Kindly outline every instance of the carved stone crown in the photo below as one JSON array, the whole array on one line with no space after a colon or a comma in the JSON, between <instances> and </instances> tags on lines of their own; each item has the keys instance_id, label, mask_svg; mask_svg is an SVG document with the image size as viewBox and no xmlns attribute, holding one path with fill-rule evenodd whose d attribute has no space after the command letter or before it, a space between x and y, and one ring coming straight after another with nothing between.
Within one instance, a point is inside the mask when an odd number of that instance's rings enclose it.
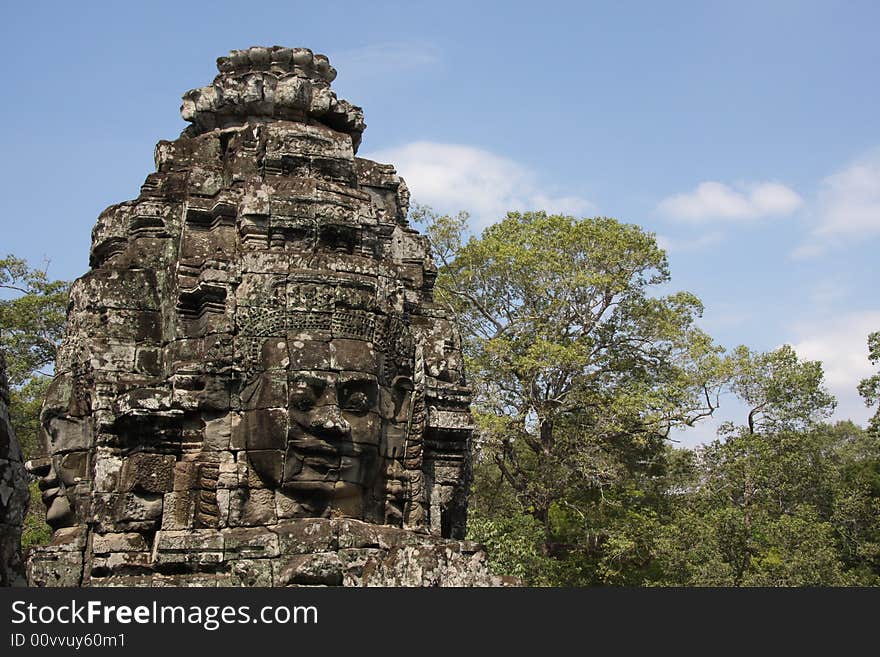
<instances>
[{"instance_id":1,"label":"carved stone crown","mask_svg":"<svg viewBox=\"0 0 880 657\"><path fill-rule=\"evenodd\" d=\"M365 127L362 109L336 97L329 85L337 76L326 55L314 54L310 49L273 46L231 51L229 56L217 58L217 66L220 73L209 86L188 91L183 96L181 116L193 124L188 131L192 136L213 130L242 124L246 121L276 119L306 122L314 121L351 136L355 152L359 144Z\"/></svg>"}]
</instances>

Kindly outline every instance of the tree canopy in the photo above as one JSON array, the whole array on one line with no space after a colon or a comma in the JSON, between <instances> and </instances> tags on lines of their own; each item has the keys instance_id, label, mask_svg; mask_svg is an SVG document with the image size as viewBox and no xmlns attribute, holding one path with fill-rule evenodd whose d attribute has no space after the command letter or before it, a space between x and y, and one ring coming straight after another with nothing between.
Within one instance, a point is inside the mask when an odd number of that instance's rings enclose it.
<instances>
[{"instance_id":1,"label":"tree canopy","mask_svg":"<svg viewBox=\"0 0 880 657\"><path fill-rule=\"evenodd\" d=\"M36 375L51 373L45 368L54 364L57 347L63 335L69 286L67 281L49 279L46 266L42 269L32 267L25 261L10 254L0 260L0 292L5 292L0 299L0 348L5 352L7 361L7 375L12 386L23 385Z\"/></svg>"},{"instance_id":2,"label":"tree canopy","mask_svg":"<svg viewBox=\"0 0 880 657\"><path fill-rule=\"evenodd\" d=\"M540 212L511 213L478 235L467 237L467 214L448 216L417 205L412 217L425 226L440 265L435 294L457 319L463 334L478 433L469 529L471 537L487 544L496 570L538 585L566 584L793 585L877 583L877 445L872 437L853 424L825 425L837 402L825 387L822 363L801 360L789 345L764 353L740 346L727 353L696 325L703 305L687 291L671 292L667 257L649 231L605 217L577 218ZM693 425L714 413L724 395L736 396L747 408L742 424L724 423L716 441L693 450L674 449L670 444L673 428ZM861 385L867 400L877 400L879 385L872 378Z\"/></svg>"}]
</instances>

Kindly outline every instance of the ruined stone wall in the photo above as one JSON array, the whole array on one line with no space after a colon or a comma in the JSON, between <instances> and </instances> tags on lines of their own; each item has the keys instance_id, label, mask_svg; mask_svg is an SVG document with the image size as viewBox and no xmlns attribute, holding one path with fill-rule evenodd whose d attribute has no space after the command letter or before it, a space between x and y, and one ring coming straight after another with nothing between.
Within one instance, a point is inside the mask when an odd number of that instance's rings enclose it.
<instances>
[{"instance_id":1,"label":"ruined stone wall","mask_svg":"<svg viewBox=\"0 0 880 657\"><path fill-rule=\"evenodd\" d=\"M4 354L0 351L0 586L20 586L25 584L24 571L20 545L23 523L27 510L29 499L27 474L24 467L21 449L11 425L8 411L9 393L5 371L6 364Z\"/></svg>"},{"instance_id":2,"label":"ruined stone wall","mask_svg":"<svg viewBox=\"0 0 880 657\"><path fill-rule=\"evenodd\" d=\"M30 578L35 584L96 585L128 581L304 583L279 571L285 558L332 553L332 583L362 583L365 570L401 580L400 559L416 567L416 554L440 564L425 581L462 581L472 564L483 564L479 548L460 542L465 530L471 419L459 336L452 321L432 300L435 271L426 239L407 224L409 193L393 167L355 157L365 127L361 109L337 98L329 86L336 74L325 57L306 50L273 47L236 51L218 60L219 74L211 85L185 93L181 113L191 124L178 139L156 146L156 172L148 176L137 199L112 206L100 215L92 234L91 270L73 284L67 332L42 416L49 459L41 474L52 484L46 517L55 530L53 544L31 559ZM384 538L350 545L344 527L386 527ZM313 531L333 536L317 546L287 541L285 536Z\"/></svg>"}]
</instances>

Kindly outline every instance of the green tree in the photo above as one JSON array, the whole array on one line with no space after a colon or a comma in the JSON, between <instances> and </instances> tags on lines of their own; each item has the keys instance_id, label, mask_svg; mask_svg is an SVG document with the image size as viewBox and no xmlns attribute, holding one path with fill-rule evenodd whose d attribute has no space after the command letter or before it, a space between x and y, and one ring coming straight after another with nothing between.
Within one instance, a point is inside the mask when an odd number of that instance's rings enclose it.
<instances>
[{"instance_id":1,"label":"green tree","mask_svg":"<svg viewBox=\"0 0 880 657\"><path fill-rule=\"evenodd\" d=\"M5 353L10 387L10 419L26 459L37 455L40 426L40 409L51 378L50 374L64 330L69 287L69 283L61 280L50 280L47 274L47 265L40 269L32 267L23 259L10 255L0 259L0 349ZM47 542L51 532L45 522L45 512L37 482L30 484L31 498L23 529L22 544L24 548Z\"/></svg>"},{"instance_id":2,"label":"green tree","mask_svg":"<svg viewBox=\"0 0 880 657\"><path fill-rule=\"evenodd\" d=\"M815 426L807 430L752 434L745 429L696 450L696 474L675 503L675 511L660 530L654 547L660 575L655 583L685 585L831 586L878 583L880 547L880 492L876 487L880 464L880 441L850 422Z\"/></svg>"},{"instance_id":3,"label":"green tree","mask_svg":"<svg viewBox=\"0 0 880 657\"><path fill-rule=\"evenodd\" d=\"M609 218L578 219L540 212L510 213L503 221L486 229L480 237L462 238L466 216L441 216L421 208L417 217L425 222L441 263L435 297L450 309L462 327L468 368L475 391L474 410L479 430L480 459L494 488L487 499L476 492L471 508L486 521L490 498L507 497L520 513L535 519L542 531L541 555L557 558L557 581L582 582L586 570L604 581L625 581L626 566L648 562L646 542L656 518L643 488L665 472L666 440L675 426L692 424L715 411L724 363L720 350L693 323L703 309L698 299L685 291L661 297L655 291L669 280L667 259L652 234Z\"/></svg>"},{"instance_id":4,"label":"green tree","mask_svg":"<svg viewBox=\"0 0 880 657\"><path fill-rule=\"evenodd\" d=\"M738 396L748 408L747 424L749 432L787 430L808 428L832 413L836 405L836 401L823 386L823 365L817 361L800 361L791 345L784 345L776 350L762 353L752 351L743 345L735 349L730 358L732 369L732 392Z\"/></svg>"},{"instance_id":5,"label":"green tree","mask_svg":"<svg viewBox=\"0 0 880 657\"><path fill-rule=\"evenodd\" d=\"M0 260L0 345L6 356L7 370L11 390L10 415L13 426L26 456L31 456L38 443L39 419L40 406L50 379L51 369L64 331L69 285L67 281L49 279L46 266L41 269L31 267L25 260L9 255Z\"/></svg>"},{"instance_id":6,"label":"green tree","mask_svg":"<svg viewBox=\"0 0 880 657\"><path fill-rule=\"evenodd\" d=\"M858 387L859 392L865 401L866 405L871 406L877 404L880 399L880 371L878 373L864 379L860 383ZM869 334L868 345L869 359L872 365L876 366L880 365L880 331ZM871 431L880 434L880 407L879 407L870 421L869 427Z\"/></svg>"}]
</instances>

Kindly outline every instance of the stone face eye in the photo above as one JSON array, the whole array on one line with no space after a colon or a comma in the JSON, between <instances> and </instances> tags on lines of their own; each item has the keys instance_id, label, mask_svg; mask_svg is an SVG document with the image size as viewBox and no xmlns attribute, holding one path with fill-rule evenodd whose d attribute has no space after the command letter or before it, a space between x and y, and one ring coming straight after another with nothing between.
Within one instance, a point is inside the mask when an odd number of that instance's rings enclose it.
<instances>
[{"instance_id":1,"label":"stone face eye","mask_svg":"<svg viewBox=\"0 0 880 657\"><path fill-rule=\"evenodd\" d=\"M311 383L304 380L296 380L291 383L289 398L289 402L292 407L302 411L307 411L313 409L321 391L321 387L317 382Z\"/></svg>"},{"instance_id":2,"label":"stone face eye","mask_svg":"<svg viewBox=\"0 0 880 657\"><path fill-rule=\"evenodd\" d=\"M374 408L377 396L377 388L375 383L365 382L351 382L340 387L339 391L338 400L340 408L355 413L365 413Z\"/></svg>"}]
</instances>

